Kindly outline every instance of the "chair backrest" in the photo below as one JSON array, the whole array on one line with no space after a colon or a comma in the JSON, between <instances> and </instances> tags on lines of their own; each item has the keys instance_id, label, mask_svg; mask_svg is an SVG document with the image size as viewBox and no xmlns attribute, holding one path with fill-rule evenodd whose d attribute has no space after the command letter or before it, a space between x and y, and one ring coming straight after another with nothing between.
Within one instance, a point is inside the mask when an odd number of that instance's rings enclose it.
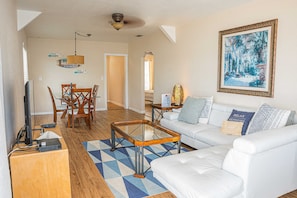
<instances>
[{"instance_id":1,"label":"chair backrest","mask_svg":"<svg viewBox=\"0 0 297 198\"><path fill-rule=\"evenodd\" d=\"M53 94L51 89L48 85L48 89L51 97L53 109L54 112L56 112L56 106Z\"/></svg>"},{"instance_id":2,"label":"chair backrest","mask_svg":"<svg viewBox=\"0 0 297 198\"><path fill-rule=\"evenodd\" d=\"M61 91L62 95L62 99L63 98L66 96L70 96L71 92L71 88L75 88L74 89L76 88L76 84L61 84L61 88L62 92Z\"/></svg>"},{"instance_id":3,"label":"chair backrest","mask_svg":"<svg viewBox=\"0 0 297 198\"><path fill-rule=\"evenodd\" d=\"M100 86L95 84L93 87L92 92L92 104L94 107L95 109L96 103L96 99L99 87Z\"/></svg>"},{"instance_id":4,"label":"chair backrest","mask_svg":"<svg viewBox=\"0 0 297 198\"><path fill-rule=\"evenodd\" d=\"M86 109L88 109L88 115L90 112L91 99L92 93L92 88L76 88L78 89L73 88L71 92L72 94L72 101L75 106L77 109L77 114L86 114L85 112L85 107L87 107Z\"/></svg>"}]
</instances>

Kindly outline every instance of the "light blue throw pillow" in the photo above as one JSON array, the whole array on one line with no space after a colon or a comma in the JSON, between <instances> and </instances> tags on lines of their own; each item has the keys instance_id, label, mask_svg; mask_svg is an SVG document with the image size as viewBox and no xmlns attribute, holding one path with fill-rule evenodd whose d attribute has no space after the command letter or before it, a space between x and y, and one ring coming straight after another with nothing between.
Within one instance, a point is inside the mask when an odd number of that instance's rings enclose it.
<instances>
[{"instance_id":1,"label":"light blue throw pillow","mask_svg":"<svg viewBox=\"0 0 297 198\"><path fill-rule=\"evenodd\" d=\"M179 114L178 120L192 124L196 124L199 122L199 118L202 111L206 103L206 100L201 98L195 98L188 96L185 101L182 108L180 113Z\"/></svg>"}]
</instances>

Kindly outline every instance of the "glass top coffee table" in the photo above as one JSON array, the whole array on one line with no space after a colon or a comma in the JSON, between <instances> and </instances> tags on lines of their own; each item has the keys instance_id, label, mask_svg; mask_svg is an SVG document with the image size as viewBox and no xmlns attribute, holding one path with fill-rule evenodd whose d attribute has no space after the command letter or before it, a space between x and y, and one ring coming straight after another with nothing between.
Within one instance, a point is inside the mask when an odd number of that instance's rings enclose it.
<instances>
[{"instance_id":1,"label":"glass top coffee table","mask_svg":"<svg viewBox=\"0 0 297 198\"><path fill-rule=\"evenodd\" d=\"M180 134L171 130L155 124L150 121L146 120L135 120L131 121L125 121L115 122L111 123L111 141L112 147L111 152L118 148L115 141L116 137L116 134L132 143L135 147L135 172L134 176L140 178L144 178L145 174L144 167L144 147L156 144L162 144L171 142L176 143L177 147L178 153L180 153L180 144L181 146L180 138Z\"/></svg>"}]
</instances>

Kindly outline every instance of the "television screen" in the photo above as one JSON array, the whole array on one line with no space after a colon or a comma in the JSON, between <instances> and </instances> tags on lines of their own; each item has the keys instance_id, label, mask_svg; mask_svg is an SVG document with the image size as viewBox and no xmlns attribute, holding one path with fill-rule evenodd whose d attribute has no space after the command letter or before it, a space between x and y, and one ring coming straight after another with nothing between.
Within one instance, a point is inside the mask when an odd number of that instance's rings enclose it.
<instances>
[{"instance_id":1,"label":"television screen","mask_svg":"<svg viewBox=\"0 0 297 198\"><path fill-rule=\"evenodd\" d=\"M25 144L28 145L32 145L33 139L34 117L33 115L32 117L32 113L34 113L34 105L33 101L34 97L33 92L33 81L27 81L25 85L25 94L24 99L25 125Z\"/></svg>"}]
</instances>

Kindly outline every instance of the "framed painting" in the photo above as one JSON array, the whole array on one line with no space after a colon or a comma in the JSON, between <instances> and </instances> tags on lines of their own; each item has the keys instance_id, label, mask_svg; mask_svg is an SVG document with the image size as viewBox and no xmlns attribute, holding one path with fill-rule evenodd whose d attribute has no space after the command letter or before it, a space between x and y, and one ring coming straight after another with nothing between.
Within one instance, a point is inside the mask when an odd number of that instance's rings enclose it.
<instances>
[{"instance_id":1,"label":"framed painting","mask_svg":"<svg viewBox=\"0 0 297 198\"><path fill-rule=\"evenodd\" d=\"M251 95L267 97L273 97L274 83L275 58L276 54L277 24L279 20L275 19L273 20L267 21L250 25L244 26L222 31L219 32L219 48L218 81L218 92L223 92L230 93Z\"/></svg>"}]
</instances>

